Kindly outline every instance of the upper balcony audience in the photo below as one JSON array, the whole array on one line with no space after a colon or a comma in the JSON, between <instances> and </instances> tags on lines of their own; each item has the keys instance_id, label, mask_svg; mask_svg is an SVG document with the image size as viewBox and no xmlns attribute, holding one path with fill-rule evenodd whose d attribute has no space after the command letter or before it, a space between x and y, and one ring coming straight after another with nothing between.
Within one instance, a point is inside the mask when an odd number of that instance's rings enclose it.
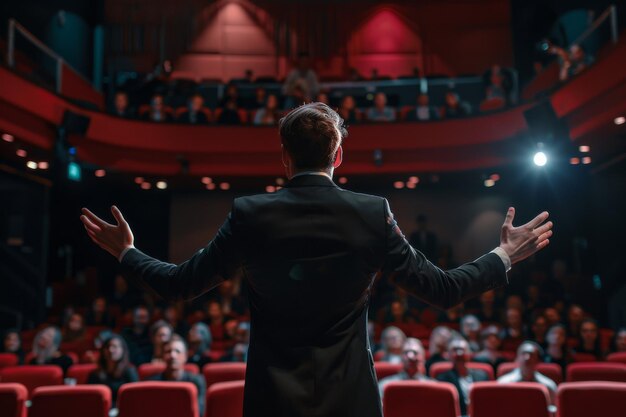
<instances>
[{"instance_id":1,"label":"upper balcony audience","mask_svg":"<svg viewBox=\"0 0 626 417\"><path fill-rule=\"evenodd\" d=\"M377 92L374 98L374 106L369 108L366 113L366 116L369 121L376 122L391 122L396 120L396 114L395 110L391 107L387 106L387 96L382 92Z\"/></svg>"},{"instance_id":2,"label":"upper balcony audience","mask_svg":"<svg viewBox=\"0 0 626 417\"><path fill-rule=\"evenodd\" d=\"M567 49L555 45L551 45L548 50L548 52L558 57L560 67L559 78L562 82L578 74L587 68L591 64L592 60L581 45L573 44Z\"/></svg>"},{"instance_id":3,"label":"upper balcony audience","mask_svg":"<svg viewBox=\"0 0 626 417\"><path fill-rule=\"evenodd\" d=\"M163 95L159 94L156 94L152 97L149 108L143 115L143 120L148 120L154 122L169 122L173 120L170 110L166 107Z\"/></svg>"},{"instance_id":4,"label":"upper balcony audience","mask_svg":"<svg viewBox=\"0 0 626 417\"><path fill-rule=\"evenodd\" d=\"M114 103L113 114L120 117L128 118L132 118L135 116L132 110L129 105L129 101L128 94L122 91L116 91L114 98Z\"/></svg>"},{"instance_id":5,"label":"upper balcony audience","mask_svg":"<svg viewBox=\"0 0 626 417\"><path fill-rule=\"evenodd\" d=\"M356 103L354 99L351 95L347 95L342 98L340 106L338 109L339 115L343 118L345 123L350 124L357 123L361 121L361 115L356 107Z\"/></svg>"},{"instance_id":6,"label":"upper balcony audience","mask_svg":"<svg viewBox=\"0 0 626 417\"><path fill-rule=\"evenodd\" d=\"M470 104L461 100L458 94L452 91L446 93L445 99L445 103L441 111L442 118L448 119L453 118L459 118L468 116L472 113Z\"/></svg>"},{"instance_id":7,"label":"upper balcony audience","mask_svg":"<svg viewBox=\"0 0 626 417\"><path fill-rule=\"evenodd\" d=\"M439 112L436 107L429 105L429 97L426 93L422 93L417 96L417 106L409 111L406 116L406 121L423 121L438 120L440 117Z\"/></svg>"},{"instance_id":8,"label":"upper balcony audience","mask_svg":"<svg viewBox=\"0 0 626 417\"><path fill-rule=\"evenodd\" d=\"M291 108L299 105L301 95L305 102L309 102L312 98L316 97L320 89L317 75L313 69L309 57L305 54L301 54L298 58L297 65L287 76L284 83L282 91L287 98L286 108Z\"/></svg>"},{"instance_id":9,"label":"upper balcony audience","mask_svg":"<svg viewBox=\"0 0 626 417\"><path fill-rule=\"evenodd\" d=\"M278 99L276 95L270 94L268 96L264 107L261 108L256 111L253 122L256 125L276 125L281 116L281 113L278 108Z\"/></svg>"},{"instance_id":10,"label":"upper balcony audience","mask_svg":"<svg viewBox=\"0 0 626 417\"><path fill-rule=\"evenodd\" d=\"M89 375L87 384L102 384L107 386L111 389L112 397L112 404L115 404L118 390L124 383L135 382L139 380L137 372L135 368L130 361L130 357L127 345L124 339L118 335L111 335L102 345L99 352L98 368Z\"/></svg>"},{"instance_id":11,"label":"upper balcony audience","mask_svg":"<svg viewBox=\"0 0 626 417\"><path fill-rule=\"evenodd\" d=\"M204 98L199 94L194 94L188 101L187 109L181 113L178 117L178 121L191 124L209 124L209 118L204 107Z\"/></svg>"},{"instance_id":12,"label":"upper balcony audience","mask_svg":"<svg viewBox=\"0 0 626 417\"><path fill-rule=\"evenodd\" d=\"M62 339L61 331L55 326L48 326L38 332L34 339L33 344L32 358L29 363L33 365L57 365L61 367L64 374L66 373L68 368L73 364L73 360L67 355L59 351L59 349Z\"/></svg>"}]
</instances>

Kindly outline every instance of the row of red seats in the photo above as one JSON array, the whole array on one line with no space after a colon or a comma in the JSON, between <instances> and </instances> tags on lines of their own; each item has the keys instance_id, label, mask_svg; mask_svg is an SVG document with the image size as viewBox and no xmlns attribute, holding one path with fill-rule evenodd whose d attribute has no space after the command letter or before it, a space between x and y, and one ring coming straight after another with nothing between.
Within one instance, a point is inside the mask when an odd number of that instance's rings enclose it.
<instances>
[{"instance_id":1,"label":"row of red seats","mask_svg":"<svg viewBox=\"0 0 626 417\"><path fill-rule=\"evenodd\" d=\"M196 386L185 382L140 382L121 386L118 396L119 417L169 417L173 415L180 417L198 417ZM500 384L496 382L480 382L473 385L470 395L470 417L528 417L551 417L550 398L547 388L537 383ZM460 414L457 389L451 384L413 381L397 381L386 385L383 398L383 409L386 417L405 417L411 415L426 415L430 417L456 417ZM76 417L80 416L107 417L111 401L111 394L108 387L100 385L74 387L40 387L35 390L27 417ZM560 385L557 394L557 417L621 416L626 408L626 383L610 382L573 382ZM215 383L207 389L205 417L241 417L243 410L244 381ZM19 384L0 384L0 409L5 417L26 417L26 388Z\"/></svg>"}]
</instances>

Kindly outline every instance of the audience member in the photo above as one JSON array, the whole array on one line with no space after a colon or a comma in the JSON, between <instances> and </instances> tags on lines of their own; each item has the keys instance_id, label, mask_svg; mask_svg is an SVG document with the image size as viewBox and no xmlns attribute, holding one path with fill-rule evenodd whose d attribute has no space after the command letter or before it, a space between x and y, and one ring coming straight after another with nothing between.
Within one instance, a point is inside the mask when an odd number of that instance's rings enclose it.
<instances>
[{"instance_id":1,"label":"audience member","mask_svg":"<svg viewBox=\"0 0 626 417\"><path fill-rule=\"evenodd\" d=\"M599 334L598 326L595 320L587 318L580 323L580 327L578 343L574 351L575 354L581 353L582 354L590 354L595 356L596 360L600 361L604 360L605 353L602 349Z\"/></svg>"},{"instance_id":2,"label":"audience member","mask_svg":"<svg viewBox=\"0 0 626 417\"><path fill-rule=\"evenodd\" d=\"M64 374L66 373L68 368L73 364L73 360L68 356L60 352L59 349L62 339L61 331L56 326L48 326L37 333L34 339L32 353L34 357L30 360L29 364L34 365L56 365L62 368Z\"/></svg>"},{"instance_id":3,"label":"audience member","mask_svg":"<svg viewBox=\"0 0 626 417\"><path fill-rule=\"evenodd\" d=\"M498 382L503 383L532 382L539 383L547 387L550 394L552 404L554 405L557 388L557 384L551 379L537 371L537 365L540 363L543 356L543 350L539 345L532 341L525 341L518 347L516 360L518 367L512 371L498 378Z\"/></svg>"},{"instance_id":4,"label":"audience member","mask_svg":"<svg viewBox=\"0 0 626 417\"><path fill-rule=\"evenodd\" d=\"M150 361L150 355L152 350L152 346L150 340L148 324L150 320L150 315L148 309L144 306L137 306L133 311L132 326L123 329L122 334L128 346L130 355L131 362L136 365L139 365Z\"/></svg>"},{"instance_id":5,"label":"audience member","mask_svg":"<svg viewBox=\"0 0 626 417\"><path fill-rule=\"evenodd\" d=\"M64 342L80 342L85 340L86 336L86 331L83 316L77 313L73 313L66 322L62 331L62 338Z\"/></svg>"},{"instance_id":6,"label":"audience member","mask_svg":"<svg viewBox=\"0 0 626 417\"><path fill-rule=\"evenodd\" d=\"M613 345L612 348L613 352L626 352L626 328L622 327L616 331L612 345Z\"/></svg>"},{"instance_id":7,"label":"audience member","mask_svg":"<svg viewBox=\"0 0 626 417\"><path fill-rule=\"evenodd\" d=\"M98 333L98 335L94 338L93 343L95 350L92 349L86 350L81 360L86 363L90 363L94 364L98 363L100 356L100 350L106 341L107 340L115 335L110 329L105 329Z\"/></svg>"},{"instance_id":8,"label":"audience member","mask_svg":"<svg viewBox=\"0 0 626 417\"><path fill-rule=\"evenodd\" d=\"M3 341L2 348L0 351L0 353L10 353L15 354L18 358L18 364L23 364L24 362L25 354L22 348L21 341L20 333L15 329L7 329L3 335Z\"/></svg>"},{"instance_id":9,"label":"audience member","mask_svg":"<svg viewBox=\"0 0 626 417\"><path fill-rule=\"evenodd\" d=\"M106 298L102 296L99 296L94 299L91 309L87 313L86 318L86 322L87 326L97 326L108 327L112 328L115 327L115 321L113 317L108 313L107 308L107 302Z\"/></svg>"},{"instance_id":10,"label":"audience member","mask_svg":"<svg viewBox=\"0 0 626 417\"><path fill-rule=\"evenodd\" d=\"M532 320L531 328L531 332L532 340L540 346L545 350L547 348L546 333L547 335L548 326L546 318L540 314L535 314Z\"/></svg>"},{"instance_id":11,"label":"audience member","mask_svg":"<svg viewBox=\"0 0 626 417\"><path fill-rule=\"evenodd\" d=\"M257 110L253 122L256 125L276 125L281 116L281 114L278 108L278 100L275 94L270 94L267 98L265 106Z\"/></svg>"},{"instance_id":12,"label":"audience member","mask_svg":"<svg viewBox=\"0 0 626 417\"><path fill-rule=\"evenodd\" d=\"M485 87L485 96L486 100L499 98L508 104L511 100L511 93L513 81L512 76L509 70L498 65L494 65L487 70L483 76L483 79Z\"/></svg>"},{"instance_id":13,"label":"audience member","mask_svg":"<svg viewBox=\"0 0 626 417\"><path fill-rule=\"evenodd\" d=\"M301 54L298 59L297 65L287 76L283 88L283 94L289 98L294 97L297 87L302 91L306 102L310 101L313 97L316 97L319 91L319 85L317 76L315 72L311 67L310 58L305 54ZM301 104L297 101L295 101L288 106L290 108Z\"/></svg>"},{"instance_id":14,"label":"audience member","mask_svg":"<svg viewBox=\"0 0 626 417\"><path fill-rule=\"evenodd\" d=\"M502 342L500 335L500 332L496 326L490 325L483 330L481 334L483 349L475 354L473 360L476 362L491 364L495 372L500 364L505 362L508 360L502 356L500 349Z\"/></svg>"},{"instance_id":15,"label":"audience member","mask_svg":"<svg viewBox=\"0 0 626 417\"><path fill-rule=\"evenodd\" d=\"M374 98L374 106L369 108L366 113L367 119L373 122L391 122L396 120L396 115L395 110L391 107L387 106L387 98L384 92L377 92Z\"/></svg>"},{"instance_id":16,"label":"audience member","mask_svg":"<svg viewBox=\"0 0 626 417\"><path fill-rule=\"evenodd\" d=\"M222 108L217 120L217 124L230 125L236 125L243 124L239 114L238 107L237 103L235 99L231 99L226 102Z\"/></svg>"},{"instance_id":17,"label":"audience member","mask_svg":"<svg viewBox=\"0 0 626 417\"><path fill-rule=\"evenodd\" d=\"M365 79L364 78L359 72L356 68L353 67L349 69L348 81L362 81Z\"/></svg>"},{"instance_id":18,"label":"audience member","mask_svg":"<svg viewBox=\"0 0 626 417\"><path fill-rule=\"evenodd\" d=\"M459 95L454 92L450 91L446 93L445 99L445 103L441 111L441 116L446 119L453 118L457 118L469 116L471 113L471 106L467 102L461 101Z\"/></svg>"},{"instance_id":19,"label":"audience member","mask_svg":"<svg viewBox=\"0 0 626 417\"><path fill-rule=\"evenodd\" d=\"M477 316L482 323L490 323L492 324L501 322L500 321L498 310L496 307L495 290L491 290L483 293L479 296L480 308L477 314Z\"/></svg>"},{"instance_id":20,"label":"audience member","mask_svg":"<svg viewBox=\"0 0 626 417\"><path fill-rule=\"evenodd\" d=\"M567 312L567 336L571 338L579 338L580 336L581 325L585 317L584 310L580 306L576 304L572 304L569 308Z\"/></svg>"},{"instance_id":21,"label":"audience member","mask_svg":"<svg viewBox=\"0 0 626 417\"><path fill-rule=\"evenodd\" d=\"M235 329L235 333L233 339L235 342L234 346L230 349L229 353L225 356L224 360L230 362L247 362L248 351L250 339L250 322L240 322L238 323L233 320L236 324Z\"/></svg>"},{"instance_id":22,"label":"audience member","mask_svg":"<svg viewBox=\"0 0 626 417\"><path fill-rule=\"evenodd\" d=\"M565 81L573 76L578 74L584 70L590 65L592 61L581 45L575 44L572 44L568 50L555 45L551 45L548 50L549 53L558 56L560 65L559 78L561 81Z\"/></svg>"},{"instance_id":23,"label":"audience member","mask_svg":"<svg viewBox=\"0 0 626 417\"><path fill-rule=\"evenodd\" d=\"M376 355L378 360L391 363L402 363L402 351L406 338L405 333L397 327L393 326L389 326L384 329L381 335L381 349Z\"/></svg>"},{"instance_id":24,"label":"audience member","mask_svg":"<svg viewBox=\"0 0 626 417\"><path fill-rule=\"evenodd\" d=\"M471 351L474 352L479 352L482 348L480 332L481 328L481 324L477 317L473 315L466 315L461 318L460 328L462 336L467 340Z\"/></svg>"},{"instance_id":25,"label":"audience member","mask_svg":"<svg viewBox=\"0 0 626 417\"><path fill-rule=\"evenodd\" d=\"M163 346L166 341L170 339L173 333L173 330L170 324L164 320L157 320L150 328L150 336L152 347L151 362L156 363L163 362Z\"/></svg>"},{"instance_id":26,"label":"audience member","mask_svg":"<svg viewBox=\"0 0 626 417\"><path fill-rule=\"evenodd\" d=\"M183 337L186 337L190 328L187 322L182 318L180 312L183 308L182 303L180 304L171 304L167 306L164 310L163 315L164 320L171 326L173 333L179 334Z\"/></svg>"},{"instance_id":27,"label":"audience member","mask_svg":"<svg viewBox=\"0 0 626 417\"><path fill-rule=\"evenodd\" d=\"M439 112L436 107L429 105L429 97L426 93L422 93L417 96L417 106L413 110L409 111L406 117L406 120L411 121L421 121L438 120L440 117Z\"/></svg>"},{"instance_id":28,"label":"audience member","mask_svg":"<svg viewBox=\"0 0 626 417\"><path fill-rule=\"evenodd\" d=\"M226 87L224 94L218 104L219 106L223 108L227 106L229 102L234 102L237 108L242 106L241 98L239 96L239 91L237 85L230 82Z\"/></svg>"},{"instance_id":29,"label":"audience member","mask_svg":"<svg viewBox=\"0 0 626 417\"><path fill-rule=\"evenodd\" d=\"M403 368L399 373L386 377L379 381L380 396L383 397L385 386L391 382L398 381L412 380L419 381L431 381L433 380L425 375L425 351L420 341L415 338L408 338L403 345L402 362Z\"/></svg>"},{"instance_id":30,"label":"audience member","mask_svg":"<svg viewBox=\"0 0 626 417\"><path fill-rule=\"evenodd\" d=\"M261 87L257 87L255 90L255 95L250 100L247 108L253 110L264 108L266 106L267 96L267 92L265 88Z\"/></svg>"},{"instance_id":31,"label":"audience member","mask_svg":"<svg viewBox=\"0 0 626 417\"><path fill-rule=\"evenodd\" d=\"M356 104L354 99L351 95L347 95L342 98L340 106L338 110L339 114L343 118L345 123L352 124L360 122L361 116L356 107Z\"/></svg>"},{"instance_id":32,"label":"audience member","mask_svg":"<svg viewBox=\"0 0 626 417\"><path fill-rule=\"evenodd\" d=\"M189 99L187 109L179 115L178 120L185 123L194 124L209 124L209 118L208 118L204 108L204 98L199 94L195 94Z\"/></svg>"},{"instance_id":33,"label":"audience member","mask_svg":"<svg viewBox=\"0 0 626 417\"><path fill-rule=\"evenodd\" d=\"M207 308L207 317L208 317L206 322L209 327L214 340L219 341L224 341L227 337L225 326L227 319L224 314L221 305L218 301L209 301Z\"/></svg>"},{"instance_id":34,"label":"audience member","mask_svg":"<svg viewBox=\"0 0 626 417\"><path fill-rule=\"evenodd\" d=\"M130 309L134 306L135 300L129 291L127 282L125 278L121 274L117 274L114 279L114 290L112 298L111 304L119 307L123 313Z\"/></svg>"},{"instance_id":35,"label":"audience member","mask_svg":"<svg viewBox=\"0 0 626 417\"><path fill-rule=\"evenodd\" d=\"M163 95L159 94L155 94L152 98L150 103L150 107L148 111L143 115L144 120L147 120L155 122L169 122L172 120L170 112L166 108Z\"/></svg>"},{"instance_id":36,"label":"audience member","mask_svg":"<svg viewBox=\"0 0 626 417\"><path fill-rule=\"evenodd\" d=\"M438 248L438 239L435 233L429 230L427 217L423 214L419 214L416 219L417 229L409 235L409 241L411 246L425 255L427 259L436 259Z\"/></svg>"},{"instance_id":37,"label":"audience member","mask_svg":"<svg viewBox=\"0 0 626 417\"><path fill-rule=\"evenodd\" d=\"M411 323L416 322L407 309L406 305L398 300L393 300L388 309L385 309L385 314L383 318L383 324L394 323Z\"/></svg>"},{"instance_id":38,"label":"audience member","mask_svg":"<svg viewBox=\"0 0 626 417\"><path fill-rule=\"evenodd\" d=\"M117 393L122 384L139 381L137 372L130 362L129 350L123 338L118 335L113 335L101 345L98 363L98 368L89 374L87 384L101 384L109 387L112 394L112 401L113 407L116 403Z\"/></svg>"},{"instance_id":39,"label":"audience member","mask_svg":"<svg viewBox=\"0 0 626 417\"><path fill-rule=\"evenodd\" d=\"M545 353L544 362L551 363L556 363L560 365L565 373L566 366L571 362L571 353L566 344L566 331L564 325L558 324L551 327L548 331L546 338L548 345Z\"/></svg>"},{"instance_id":40,"label":"audience member","mask_svg":"<svg viewBox=\"0 0 626 417\"><path fill-rule=\"evenodd\" d=\"M426 369L429 374L430 368L433 363L446 361L445 354L448 345L453 336L452 330L445 326L437 326L432 330L429 341L429 350L430 356L426 363Z\"/></svg>"},{"instance_id":41,"label":"audience member","mask_svg":"<svg viewBox=\"0 0 626 417\"><path fill-rule=\"evenodd\" d=\"M561 324L561 315L557 309L552 307L550 307L545 309L543 314L546 319L548 327L549 328L553 326Z\"/></svg>"},{"instance_id":42,"label":"audience member","mask_svg":"<svg viewBox=\"0 0 626 417\"><path fill-rule=\"evenodd\" d=\"M516 350L520 343L527 338L527 331L524 325L522 314L522 311L516 307L511 307L506 309L506 325L502 331L501 337L503 342L504 349L512 351Z\"/></svg>"},{"instance_id":43,"label":"audience member","mask_svg":"<svg viewBox=\"0 0 626 417\"><path fill-rule=\"evenodd\" d=\"M134 118L134 113L129 106L129 102L128 93L121 91L117 91L114 97L113 110L113 114L119 117L128 118Z\"/></svg>"},{"instance_id":44,"label":"audience member","mask_svg":"<svg viewBox=\"0 0 626 417\"><path fill-rule=\"evenodd\" d=\"M449 371L440 374L435 378L439 381L447 382L453 384L458 391L459 397L461 415L466 415L470 399L469 393L473 383L483 381L488 381L489 377L487 373L481 370L471 369L467 368L467 363L470 358L470 352L468 342L462 338L455 338L450 341L448 348L448 352L449 360L453 363L453 368Z\"/></svg>"},{"instance_id":45,"label":"audience member","mask_svg":"<svg viewBox=\"0 0 626 417\"><path fill-rule=\"evenodd\" d=\"M163 348L163 357L166 367L164 372L153 376L149 378L150 380L161 381L180 381L193 383L197 389L199 415L202 416L204 412L204 401L206 394L205 381L202 376L193 374L185 371L184 367L187 362L188 356L187 346L183 338L174 333L169 340L164 343Z\"/></svg>"},{"instance_id":46,"label":"audience member","mask_svg":"<svg viewBox=\"0 0 626 417\"><path fill-rule=\"evenodd\" d=\"M194 363L202 370L205 364L212 362L211 357L209 356L212 339L211 333L209 327L205 324L201 322L197 322L190 329L187 337L188 349L188 363Z\"/></svg>"}]
</instances>

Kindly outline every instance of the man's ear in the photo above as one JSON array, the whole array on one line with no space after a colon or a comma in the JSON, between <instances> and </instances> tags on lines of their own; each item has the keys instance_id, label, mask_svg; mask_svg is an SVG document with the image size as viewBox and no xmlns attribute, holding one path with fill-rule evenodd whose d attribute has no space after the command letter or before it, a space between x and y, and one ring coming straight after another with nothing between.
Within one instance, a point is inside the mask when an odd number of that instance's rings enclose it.
<instances>
[{"instance_id":1,"label":"man's ear","mask_svg":"<svg viewBox=\"0 0 626 417\"><path fill-rule=\"evenodd\" d=\"M339 146L336 153L335 159L333 163L333 168L337 168L341 165L343 158L343 151L342 146Z\"/></svg>"}]
</instances>

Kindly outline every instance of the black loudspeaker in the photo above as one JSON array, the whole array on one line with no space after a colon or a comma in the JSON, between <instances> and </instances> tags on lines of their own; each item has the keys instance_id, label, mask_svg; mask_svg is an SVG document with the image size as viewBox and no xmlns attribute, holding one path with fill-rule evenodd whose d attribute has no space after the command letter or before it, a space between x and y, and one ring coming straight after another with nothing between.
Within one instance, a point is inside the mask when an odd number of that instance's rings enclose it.
<instances>
[{"instance_id":1,"label":"black loudspeaker","mask_svg":"<svg viewBox=\"0 0 626 417\"><path fill-rule=\"evenodd\" d=\"M90 123L90 118L86 116L66 110L63 115L61 126L65 131L66 134L74 134L85 135Z\"/></svg>"},{"instance_id":2,"label":"black loudspeaker","mask_svg":"<svg viewBox=\"0 0 626 417\"><path fill-rule=\"evenodd\" d=\"M524 112L524 116L529 128L530 133L536 138L553 138L560 135L562 132L563 126L556 114L549 100L544 100Z\"/></svg>"}]
</instances>

